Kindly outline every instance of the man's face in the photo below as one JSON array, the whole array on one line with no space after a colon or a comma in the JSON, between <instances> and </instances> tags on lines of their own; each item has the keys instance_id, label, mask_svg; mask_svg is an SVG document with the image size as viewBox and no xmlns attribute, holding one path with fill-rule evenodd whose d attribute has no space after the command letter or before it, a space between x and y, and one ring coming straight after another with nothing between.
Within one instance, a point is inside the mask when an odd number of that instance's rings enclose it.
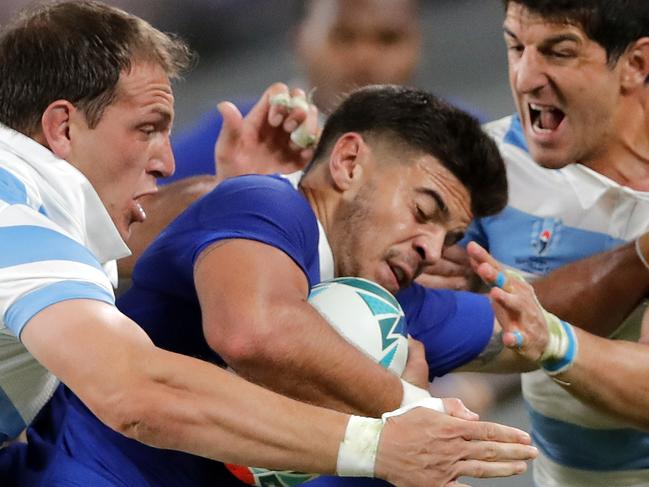
<instances>
[{"instance_id":1,"label":"man's face","mask_svg":"<svg viewBox=\"0 0 649 487\"><path fill-rule=\"evenodd\" d=\"M452 244L460 238L472 218L469 193L459 180L430 155L408 155L409 163L384 162L386 157L401 157L395 154L374 149L372 154L373 166L366 166L365 174L357 189L341 205L334 219L336 223L328 235L332 248L338 276L355 276L367 278L380 284L393 293L410 285L426 266L434 263L440 258L443 247Z\"/></svg>"},{"instance_id":2,"label":"man's face","mask_svg":"<svg viewBox=\"0 0 649 487\"><path fill-rule=\"evenodd\" d=\"M405 84L410 81L419 59L420 51L420 33L414 2L410 0L317 0L308 16L303 22L298 35L298 56L306 72L310 85L316 88L315 100L321 110L328 111L338 104L340 95L358 87L370 84Z\"/></svg>"},{"instance_id":3,"label":"man's face","mask_svg":"<svg viewBox=\"0 0 649 487\"><path fill-rule=\"evenodd\" d=\"M516 3L510 3L504 24L504 34L508 52L509 74L512 93L520 115L525 136L532 156L537 163L547 167L558 168L574 162L589 163L603 153L614 129L613 122L620 95L620 69L608 65L604 48L589 38L580 27L568 24L551 23Z\"/></svg>"},{"instance_id":4,"label":"man's face","mask_svg":"<svg viewBox=\"0 0 649 487\"><path fill-rule=\"evenodd\" d=\"M97 126L91 129L80 111L75 112L70 134L71 150L68 160L86 176L97 192L123 238L129 238L131 223L144 220L145 216L138 200L142 196L156 191L156 178L170 175L174 169L174 162L169 139L173 115L173 97L168 77L160 66L149 63L134 63L130 72L122 74L118 83L116 99L106 107Z\"/></svg>"}]
</instances>

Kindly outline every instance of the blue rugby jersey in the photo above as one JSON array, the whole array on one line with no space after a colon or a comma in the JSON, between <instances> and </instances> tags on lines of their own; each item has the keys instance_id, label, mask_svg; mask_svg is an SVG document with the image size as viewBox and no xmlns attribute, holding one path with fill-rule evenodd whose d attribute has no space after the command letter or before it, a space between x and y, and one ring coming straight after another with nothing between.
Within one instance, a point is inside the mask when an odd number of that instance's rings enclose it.
<instances>
[{"instance_id":1,"label":"blue rugby jersey","mask_svg":"<svg viewBox=\"0 0 649 487\"><path fill-rule=\"evenodd\" d=\"M117 301L121 309L144 328L157 346L220 364L224 362L207 344L203 335L200 309L193 282L194 263L202 251L216 241L233 238L253 239L281 249L302 269L311 286L323 279L333 277L333 263L329 246L314 213L306 200L286 179L274 176L243 176L226 181L194 204L168 227L145 252L135 268L132 288ZM46 485L54 480L66 479L89 485L99 478L118 485L159 486L204 485L208 478L213 486L242 485L218 463L182 453L152 448L119 435L102 424L73 396L69 396L63 422L55 427L61 433L53 447L33 442L31 458L49 457L49 466L39 478ZM425 342L431 376L440 375L472 359L480 353L492 335L494 318L488 300L481 295L430 290L415 285L397 295L407 315L409 333ZM382 484L377 480L345 480L324 477L313 481L308 485Z\"/></svg>"},{"instance_id":2,"label":"blue rugby jersey","mask_svg":"<svg viewBox=\"0 0 649 487\"><path fill-rule=\"evenodd\" d=\"M649 193L638 192L622 186L580 164L573 164L557 170L544 169L535 163L529 155L518 117L512 116L488 124L485 129L496 141L507 166L510 196L508 207L499 215L474 221L465 241L475 240L487 248L497 260L533 278L569 263L608 250L649 230ZM570 487L649 486L649 434L630 428L626 423L583 403L551 380L541 370L522 375L523 392L530 411L533 438L540 449L540 455L534 465L534 480L539 487ZM638 340L641 311L639 308L612 337L630 340Z\"/></svg>"},{"instance_id":3,"label":"blue rugby jersey","mask_svg":"<svg viewBox=\"0 0 649 487\"><path fill-rule=\"evenodd\" d=\"M21 343L19 337L23 328L33 316L51 304L75 298L95 299L114 304L110 275L116 280L115 259L129 254L128 250L95 191L85 177L70 164L54 156L49 150L32 139L0 125L0 443L19 434L48 400L57 384L56 378L37 363Z\"/></svg>"}]
</instances>

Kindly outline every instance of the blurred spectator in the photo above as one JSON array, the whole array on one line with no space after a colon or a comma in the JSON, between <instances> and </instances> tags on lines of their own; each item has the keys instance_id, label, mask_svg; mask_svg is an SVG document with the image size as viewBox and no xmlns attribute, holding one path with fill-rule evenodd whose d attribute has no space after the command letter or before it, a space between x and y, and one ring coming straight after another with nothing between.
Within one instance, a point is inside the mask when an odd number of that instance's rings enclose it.
<instances>
[{"instance_id":1,"label":"blurred spectator","mask_svg":"<svg viewBox=\"0 0 649 487\"><path fill-rule=\"evenodd\" d=\"M322 113L327 113L335 106L340 95L360 86L379 83L406 84L410 83L421 55L421 35L418 12L419 6L417 0L308 0L300 4L299 20L294 32L294 46L298 67L305 79L291 83L308 91L314 87L313 100ZM214 174L214 146L222 121L217 111L213 110L204 115L194 126L174 137L173 143L176 160L176 173L162 184L202 174ZM252 99L236 103L243 112L247 112L253 104Z\"/></svg>"}]
</instances>

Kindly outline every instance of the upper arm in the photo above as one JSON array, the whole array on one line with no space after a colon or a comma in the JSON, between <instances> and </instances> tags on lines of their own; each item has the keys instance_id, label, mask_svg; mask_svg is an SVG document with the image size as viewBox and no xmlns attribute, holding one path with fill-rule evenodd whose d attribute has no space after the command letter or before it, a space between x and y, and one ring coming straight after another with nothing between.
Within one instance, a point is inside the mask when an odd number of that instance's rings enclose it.
<instances>
[{"instance_id":1,"label":"upper arm","mask_svg":"<svg viewBox=\"0 0 649 487\"><path fill-rule=\"evenodd\" d=\"M215 243L204 251L197 261L194 276L196 288L201 307L204 334L209 345L218 352L225 352L224 347L245 347L253 333L258 336L272 332L276 310L305 303L309 290L309 283L303 270L289 255L275 247L255 240L235 239Z\"/></svg>"},{"instance_id":2,"label":"upper arm","mask_svg":"<svg viewBox=\"0 0 649 487\"><path fill-rule=\"evenodd\" d=\"M126 391L133 390L146 361L146 353L154 348L149 339L141 328L117 310L114 305L91 299L73 299L56 303L45 308L32 317L25 326L21 338L24 345L36 359L76 393L100 418L111 412L111 406L120 403Z\"/></svg>"},{"instance_id":3,"label":"upper arm","mask_svg":"<svg viewBox=\"0 0 649 487\"><path fill-rule=\"evenodd\" d=\"M92 299L110 304L114 304L114 297L110 281L101 265L90 251L63 231L44 216L24 205L13 205L3 209L0 216L0 247L0 325L10 329L16 336L20 336L23 327L34 315L51 305L61 301L73 299Z\"/></svg>"}]
</instances>

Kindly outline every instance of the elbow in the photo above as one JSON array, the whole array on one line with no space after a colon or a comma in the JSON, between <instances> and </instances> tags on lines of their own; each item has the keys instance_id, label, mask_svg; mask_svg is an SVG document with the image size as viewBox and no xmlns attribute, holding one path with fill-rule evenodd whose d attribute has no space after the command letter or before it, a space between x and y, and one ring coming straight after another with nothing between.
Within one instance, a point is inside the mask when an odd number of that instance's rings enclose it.
<instances>
[{"instance_id":1,"label":"elbow","mask_svg":"<svg viewBox=\"0 0 649 487\"><path fill-rule=\"evenodd\" d=\"M260 320L248 320L247 325L239 321L242 326L238 326L228 333L223 333L222 330L211 333L206 332L205 337L209 346L222 357L225 362L235 370L240 372L251 371L258 367L265 367L273 363L278 363L286 354L286 348L288 344L287 336L291 336L289 331L284 330L284 326L276 326L268 321L264 323Z\"/></svg>"},{"instance_id":2,"label":"elbow","mask_svg":"<svg viewBox=\"0 0 649 487\"><path fill-rule=\"evenodd\" d=\"M157 412L160 408L160 402L154 399L155 394L151 394L151 388L138 386L133 386L122 389L93 402L86 404L101 422L113 430L129 438L154 446L158 445L160 437L158 433L160 429L160 416Z\"/></svg>"}]
</instances>

